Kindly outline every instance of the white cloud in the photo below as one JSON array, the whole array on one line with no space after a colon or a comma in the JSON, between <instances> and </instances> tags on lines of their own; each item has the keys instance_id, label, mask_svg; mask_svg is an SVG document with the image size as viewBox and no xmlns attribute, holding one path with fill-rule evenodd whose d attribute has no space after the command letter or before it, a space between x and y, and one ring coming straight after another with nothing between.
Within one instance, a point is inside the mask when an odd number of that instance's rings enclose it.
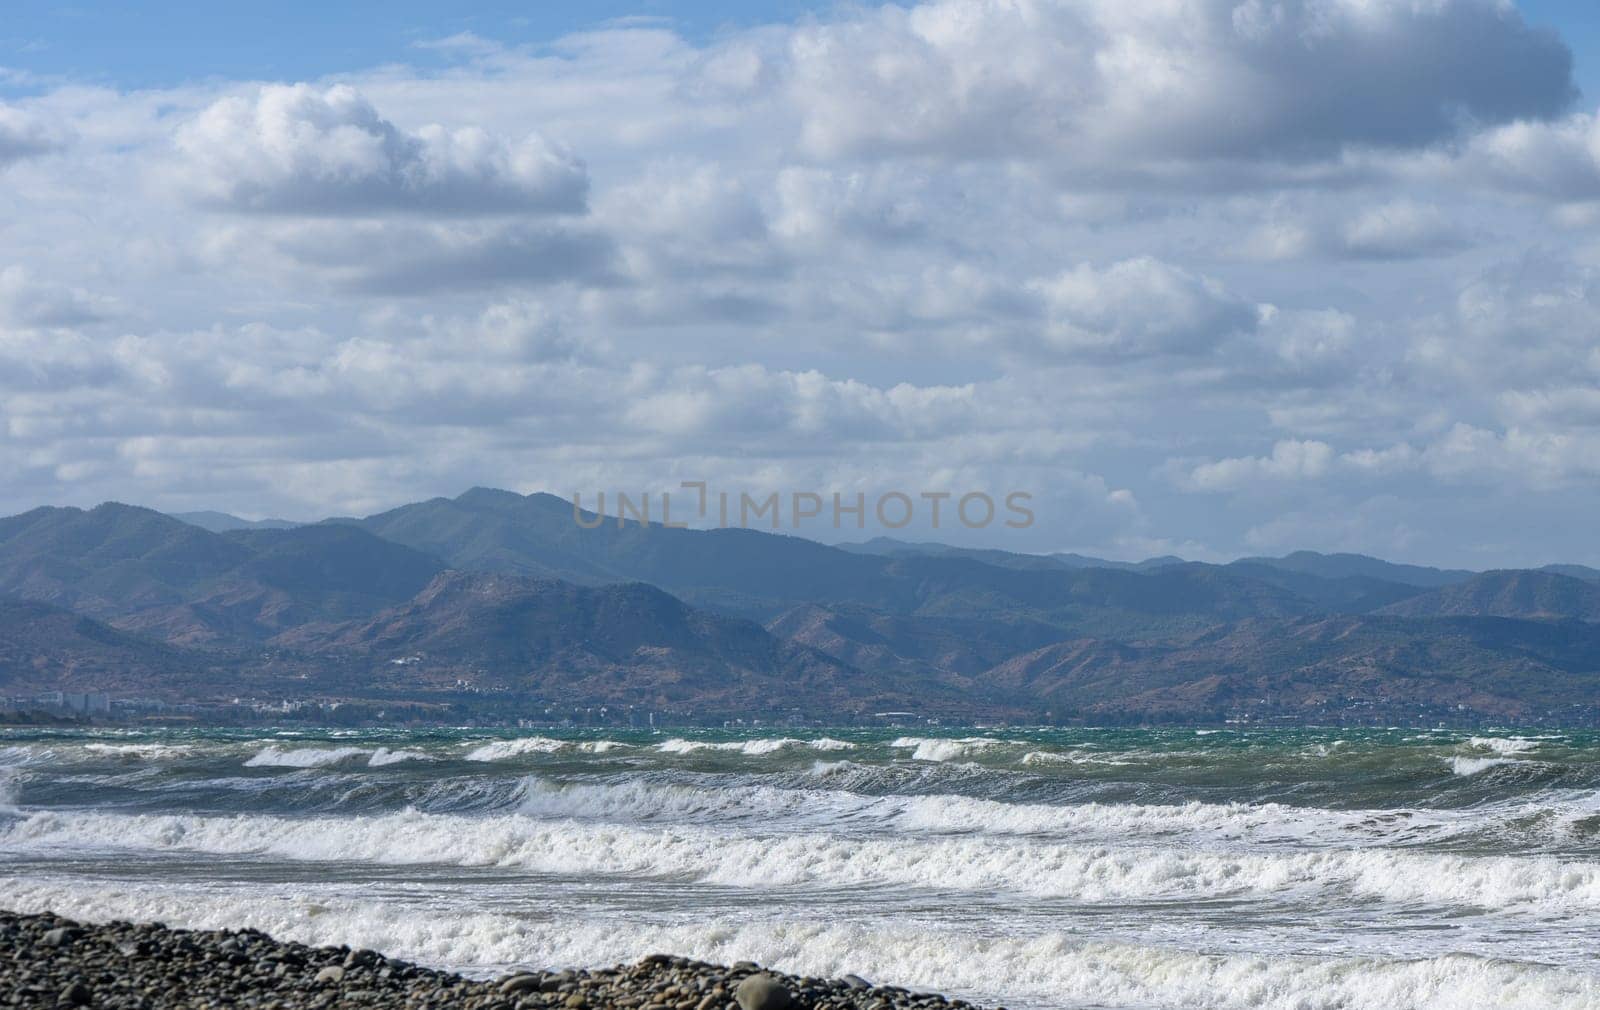
<instances>
[{"instance_id":1,"label":"white cloud","mask_svg":"<svg viewBox=\"0 0 1600 1010\"><path fill-rule=\"evenodd\" d=\"M1439 207L1400 200L1365 209L1338 230L1339 247L1348 255L1360 258L1380 259L1399 259L1456 249L1465 243L1465 237L1459 224L1449 219Z\"/></svg>"},{"instance_id":2,"label":"white cloud","mask_svg":"<svg viewBox=\"0 0 1600 1010\"><path fill-rule=\"evenodd\" d=\"M1430 2L1216 0L1132 5L1112 0L934 0L911 7L886 6L795 30L778 58L786 63L785 85L801 116L802 143L814 155L931 155L962 158L1047 157L1081 165L1168 159L1266 158L1292 161L1333 156L1346 147L1420 147L1458 134L1464 119L1493 123L1558 115L1572 97L1569 54L1556 38L1527 27L1513 8L1495 0L1438 0Z\"/></svg>"},{"instance_id":3,"label":"white cloud","mask_svg":"<svg viewBox=\"0 0 1600 1010\"><path fill-rule=\"evenodd\" d=\"M1258 321L1258 308L1230 296L1218 282L1146 256L1116 263L1102 269L1085 264L1031 285L1044 304L1045 321L1040 342L1047 348L1061 352L1111 357L1139 357L1164 354L1195 355L1209 351L1229 336L1254 329Z\"/></svg>"},{"instance_id":4,"label":"white cloud","mask_svg":"<svg viewBox=\"0 0 1600 1010\"><path fill-rule=\"evenodd\" d=\"M4 102L0 102L0 170L10 163L58 150L65 146L66 139L61 130L52 127L35 115Z\"/></svg>"},{"instance_id":5,"label":"white cloud","mask_svg":"<svg viewBox=\"0 0 1600 1010\"><path fill-rule=\"evenodd\" d=\"M1274 216L1248 236L1245 252L1257 258L1284 261L1312 257L1378 261L1433 257L1460 251L1473 243L1470 231L1438 206L1402 198L1366 207L1338 206L1336 217L1330 212L1321 217Z\"/></svg>"},{"instance_id":6,"label":"white cloud","mask_svg":"<svg viewBox=\"0 0 1600 1010\"><path fill-rule=\"evenodd\" d=\"M1467 169L1496 185L1565 202L1600 200L1600 118L1592 114L1576 114L1554 122L1518 121L1490 130L1475 138L1460 160Z\"/></svg>"},{"instance_id":7,"label":"white cloud","mask_svg":"<svg viewBox=\"0 0 1600 1010\"><path fill-rule=\"evenodd\" d=\"M1422 461L1430 473L1450 482L1504 486L1508 480L1522 486L1542 490L1600 479L1600 432L1594 429L1571 431L1530 430L1514 427L1499 432L1459 422L1422 452Z\"/></svg>"},{"instance_id":8,"label":"white cloud","mask_svg":"<svg viewBox=\"0 0 1600 1010\"><path fill-rule=\"evenodd\" d=\"M220 98L177 132L176 145L183 162L178 170L181 183L202 204L218 209L267 213L342 216L394 212L476 215L583 211L588 178L581 162L536 133L511 141L478 128L429 125L408 133L383 117L359 92L345 84L323 89L303 84L265 86L253 95Z\"/></svg>"},{"instance_id":9,"label":"white cloud","mask_svg":"<svg viewBox=\"0 0 1600 1010\"><path fill-rule=\"evenodd\" d=\"M1265 481L1291 481L1319 479L1327 474L1335 458L1333 447L1324 442L1312 440L1281 440L1275 444L1269 456L1228 458L1196 465L1187 475L1187 486L1199 491L1234 491Z\"/></svg>"},{"instance_id":10,"label":"white cloud","mask_svg":"<svg viewBox=\"0 0 1600 1010\"><path fill-rule=\"evenodd\" d=\"M12 265L0 269L0 324L29 328L69 327L99 321L110 308L104 299L98 298L85 291L58 284L40 281L25 267Z\"/></svg>"},{"instance_id":11,"label":"white cloud","mask_svg":"<svg viewBox=\"0 0 1600 1010\"><path fill-rule=\"evenodd\" d=\"M310 284L335 292L361 295L420 296L513 288L536 289L569 282L610 283L615 273L615 250L610 236L590 226L513 221L438 222L401 220L340 222L295 220L257 223L212 233L206 249L207 257L221 263L238 263L253 271L277 274L290 284Z\"/></svg>"}]
</instances>

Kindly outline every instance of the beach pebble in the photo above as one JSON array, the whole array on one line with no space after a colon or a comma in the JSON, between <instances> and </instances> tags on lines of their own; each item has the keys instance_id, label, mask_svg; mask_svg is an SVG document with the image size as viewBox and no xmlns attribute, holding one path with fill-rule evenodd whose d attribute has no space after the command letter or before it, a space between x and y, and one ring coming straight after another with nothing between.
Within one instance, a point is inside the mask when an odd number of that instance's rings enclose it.
<instances>
[{"instance_id":1,"label":"beach pebble","mask_svg":"<svg viewBox=\"0 0 1600 1010\"><path fill-rule=\"evenodd\" d=\"M256 931L193 931L117 922L94 925L70 922L52 915L24 915L0 911L0 1007L99 1007L108 1010L222 1010L245 1006L268 1010L394 1010L423 1007L453 1010L947 1010L967 1010L966 1004L904 989L872 988L863 978L796 977L763 970L751 961L727 967L667 954L650 955L638 962L611 968L556 972L522 971L494 980L477 980L392 959L370 950L280 942Z\"/></svg>"},{"instance_id":2,"label":"beach pebble","mask_svg":"<svg viewBox=\"0 0 1600 1010\"><path fill-rule=\"evenodd\" d=\"M769 973L753 974L741 981L735 992L735 999L741 1010L788 1010L792 1002L792 994Z\"/></svg>"},{"instance_id":3,"label":"beach pebble","mask_svg":"<svg viewBox=\"0 0 1600 1010\"><path fill-rule=\"evenodd\" d=\"M513 994L541 989L543 980L540 975L524 973L507 977L499 985L499 991L503 994Z\"/></svg>"}]
</instances>

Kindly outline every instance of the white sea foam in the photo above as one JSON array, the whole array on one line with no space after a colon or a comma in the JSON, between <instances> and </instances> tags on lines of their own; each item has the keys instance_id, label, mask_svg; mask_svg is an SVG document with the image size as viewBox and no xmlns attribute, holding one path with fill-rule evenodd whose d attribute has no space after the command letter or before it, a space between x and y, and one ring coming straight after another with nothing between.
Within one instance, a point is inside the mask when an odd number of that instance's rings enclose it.
<instances>
[{"instance_id":1,"label":"white sea foam","mask_svg":"<svg viewBox=\"0 0 1600 1010\"><path fill-rule=\"evenodd\" d=\"M27 744L18 744L0 747L0 767L14 767L48 763L56 756L54 750L46 746Z\"/></svg>"},{"instance_id":2,"label":"white sea foam","mask_svg":"<svg viewBox=\"0 0 1600 1010\"><path fill-rule=\"evenodd\" d=\"M331 888L312 899L287 888L240 892L106 880L92 885L0 877L9 905L21 911L51 910L84 919L157 918L192 929L249 926L312 945L346 944L488 976L514 965L602 967L661 949L724 964L745 958L798 974L834 976L853 971L879 981L1023 1006L1192 1007L1207 1010L1478 1010L1591 1010L1600 1005L1600 981L1593 975L1543 965L1459 955L1404 960L1371 958L1243 953L1208 954L1154 945L1093 941L1059 931L1012 938L916 923L829 923L810 916L659 922L640 916L523 918L487 911L381 901Z\"/></svg>"},{"instance_id":3,"label":"white sea foam","mask_svg":"<svg viewBox=\"0 0 1600 1010\"><path fill-rule=\"evenodd\" d=\"M1478 774L1493 767L1515 763L1514 759L1503 757L1458 757L1449 759L1453 774L1460 776L1470 776Z\"/></svg>"},{"instance_id":4,"label":"white sea foam","mask_svg":"<svg viewBox=\"0 0 1600 1010\"><path fill-rule=\"evenodd\" d=\"M570 746L568 741L536 736L494 741L477 745L465 755L465 760L476 762L489 762L505 760L524 754L537 753L554 753Z\"/></svg>"},{"instance_id":5,"label":"white sea foam","mask_svg":"<svg viewBox=\"0 0 1600 1010\"><path fill-rule=\"evenodd\" d=\"M367 763L371 767L380 767L407 762L426 762L434 760L430 755L416 750L398 749L392 749L385 747L379 747L372 751Z\"/></svg>"},{"instance_id":6,"label":"white sea foam","mask_svg":"<svg viewBox=\"0 0 1600 1010\"><path fill-rule=\"evenodd\" d=\"M889 747L899 749L913 749L912 760L934 762L952 761L995 749L1016 742L984 737L972 737L957 739L943 738L900 737L890 743Z\"/></svg>"},{"instance_id":7,"label":"white sea foam","mask_svg":"<svg viewBox=\"0 0 1600 1010\"><path fill-rule=\"evenodd\" d=\"M794 748L806 748L823 751L833 751L851 749L856 745L827 737L809 741L786 737L782 738L760 738L738 741L708 741L673 738L659 744L656 749L661 753L672 754L691 754L703 751L715 751L737 753L749 756L763 756Z\"/></svg>"},{"instance_id":8,"label":"white sea foam","mask_svg":"<svg viewBox=\"0 0 1600 1010\"><path fill-rule=\"evenodd\" d=\"M193 754L194 748L189 746L157 743L119 744L92 742L84 745L84 750L93 753L122 758L150 761L157 761Z\"/></svg>"},{"instance_id":9,"label":"white sea foam","mask_svg":"<svg viewBox=\"0 0 1600 1010\"><path fill-rule=\"evenodd\" d=\"M315 768L363 763L369 767L382 767L408 762L426 762L435 759L425 752L409 749L393 749L381 746L373 749L351 746L331 748L297 748L285 749L269 744L243 763L248 767Z\"/></svg>"},{"instance_id":10,"label":"white sea foam","mask_svg":"<svg viewBox=\"0 0 1600 1010\"><path fill-rule=\"evenodd\" d=\"M737 887L844 887L886 885L1096 901L1220 899L1269 894L1357 896L1366 899L1547 911L1600 908L1600 864L1526 856L1483 857L1384 849L1242 852L1199 851L1190 846L1084 845L988 836L918 837L846 837L821 833L763 837L682 826L656 828L540 820L518 815L467 817L414 812L335 819L134 815L35 811L0 832L5 846L23 849L172 850L225 854L257 854L292 860L509 867L533 872L577 875L666 876Z\"/></svg>"},{"instance_id":11,"label":"white sea foam","mask_svg":"<svg viewBox=\"0 0 1600 1010\"><path fill-rule=\"evenodd\" d=\"M811 749L821 751L839 751L856 749L856 743L826 737L810 740L807 744Z\"/></svg>"},{"instance_id":12,"label":"white sea foam","mask_svg":"<svg viewBox=\"0 0 1600 1010\"><path fill-rule=\"evenodd\" d=\"M369 758L371 752L363 748L351 746L332 748L305 748L281 749L274 745L268 745L243 763L248 767L274 767L303 768L324 767L353 762L359 758Z\"/></svg>"},{"instance_id":13,"label":"white sea foam","mask_svg":"<svg viewBox=\"0 0 1600 1010\"><path fill-rule=\"evenodd\" d=\"M1536 749L1539 745L1538 741L1522 737L1503 738L1499 737L1472 737L1467 742L1467 746L1476 749L1488 750L1498 754L1507 756L1526 753Z\"/></svg>"},{"instance_id":14,"label":"white sea foam","mask_svg":"<svg viewBox=\"0 0 1600 1010\"><path fill-rule=\"evenodd\" d=\"M762 785L707 785L632 778L606 782L557 782L529 776L514 797L518 813L585 819L757 823L769 830L803 831L818 828L876 833L1008 835L1105 842L1185 840L1189 844L1215 847L1321 845L1415 844L1495 830L1511 822L1542 815L1541 828L1549 837L1560 837L1560 828L1594 813L1595 803L1583 792L1545 803L1483 806L1468 810L1339 810L1266 804L1115 804L1111 803L1023 804L950 794L870 795L843 789L799 789ZM858 767L844 761L830 767Z\"/></svg>"},{"instance_id":15,"label":"white sea foam","mask_svg":"<svg viewBox=\"0 0 1600 1010\"><path fill-rule=\"evenodd\" d=\"M465 760L475 762L489 762L502 761L528 754L551 754L569 751L594 754L601 754L630 746L624 742L604 739L587 741L567 740L538 736L491 741L486 743L466 744L471 748L464 756Z\"/></svg>"}]
</instances>

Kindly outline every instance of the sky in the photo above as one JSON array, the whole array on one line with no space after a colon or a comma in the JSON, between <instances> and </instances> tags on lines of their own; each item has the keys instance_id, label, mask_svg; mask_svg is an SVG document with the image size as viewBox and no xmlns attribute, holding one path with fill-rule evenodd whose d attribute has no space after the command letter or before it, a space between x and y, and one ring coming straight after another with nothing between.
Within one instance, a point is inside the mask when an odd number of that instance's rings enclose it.
<instances>
[{"instance_id":1,"label":"sky","mask_svg":"<svg viewBox=\"0 0 1600 1010\"><path fill-rule=\"evenodd\" d=\"M926 507L904 529L804 528L824 540L886 533L1013 549L1214 560L1313 548L1472 568L1600 560L1600 121L1600 19L1569 0L932 0L919 4L695 3L479 4L443 15L436 5L50 5L12 0L0 25L0 513L105 500L301 519L373 511L478 485L562 494L655 493L695 480L736 495L1031 494L1032 525L932 528Z\"/></svg>"}]
</instances>

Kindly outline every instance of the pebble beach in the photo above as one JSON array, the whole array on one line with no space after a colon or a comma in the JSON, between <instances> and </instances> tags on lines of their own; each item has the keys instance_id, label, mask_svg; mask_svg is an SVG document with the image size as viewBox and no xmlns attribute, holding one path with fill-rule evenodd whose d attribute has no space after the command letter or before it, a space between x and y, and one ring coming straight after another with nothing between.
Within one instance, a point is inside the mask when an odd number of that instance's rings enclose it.
<instances>
[{"instance_id":1,"label":"pebble beach","mask_svg":"<svg viewBox=\"0 0 1600 1010\"><path fill-rule=\"evenodd\" d=\"M823 979L770 972L749 961L725 966L657 953L635 963L594 970L522 971L491 979L473 979L387 957L373 950L282 942L256 930L191 930L117 921L91 925L54 915L0 912L0 1006L21 1008L92 1007L114 1010L206 1010L242 1007L281 1010L308 1008L437 1008L441 1010L607 1010L974 1010L967 1002L890 986L875 986L861 978Z\"/></svg>"}]
</instances>

